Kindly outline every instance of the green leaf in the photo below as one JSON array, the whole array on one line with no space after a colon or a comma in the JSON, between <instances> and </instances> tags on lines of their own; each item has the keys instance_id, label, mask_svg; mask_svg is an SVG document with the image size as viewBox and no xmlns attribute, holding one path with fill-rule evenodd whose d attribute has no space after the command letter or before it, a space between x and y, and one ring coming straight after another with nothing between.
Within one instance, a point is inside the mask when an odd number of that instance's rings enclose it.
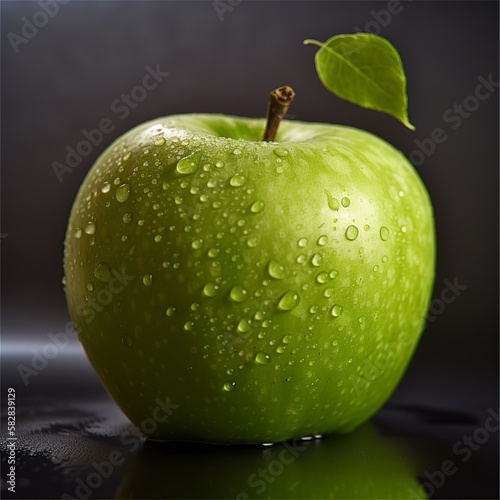
<instances>
[{"instance_id":1,"label":"green leaf","mask_svg":"<svg viewBox=\"0 0 500 500\"><path fill-rule=\"evenodd\" d=\"M338 35L331 38L325 43L314 40L305 40L303 44L314 44L321 47L315 56L316 69L322 83L332 92L342 98L361 106L390 114L399 120L411 130L415 130L408 117L407 106L406 78L399 53L389 41L379 36L365 33L359 33L350 35Z\"/></svg>"}]
</instances>

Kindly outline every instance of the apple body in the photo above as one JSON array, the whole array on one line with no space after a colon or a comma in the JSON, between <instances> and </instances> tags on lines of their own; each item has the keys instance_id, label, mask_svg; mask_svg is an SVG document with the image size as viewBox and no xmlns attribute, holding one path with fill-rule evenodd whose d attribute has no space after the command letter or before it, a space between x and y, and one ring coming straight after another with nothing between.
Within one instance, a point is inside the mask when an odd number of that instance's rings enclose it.
<instances>
[{"instance_id":1,"label":"apple body","mask_svg":"<svg viewBox=\"0 0 500 500\"><path fill-rule=\"evenodd\" d=\"M142 124L117 139L98 159L81 186L72 209L65 241L66 295L71 316L85 350L104 385L130 420L152 439L229 443L266 443L307 435L350 431L373 415L392 393L404 373L424 327L435 275L435 235L432 205L424 185L405 156L379 137L351 127L290 121L282 122L275 142L261 142L264 120L215 115L191 114L166 117Z\"/></svg>"}]
</instances>

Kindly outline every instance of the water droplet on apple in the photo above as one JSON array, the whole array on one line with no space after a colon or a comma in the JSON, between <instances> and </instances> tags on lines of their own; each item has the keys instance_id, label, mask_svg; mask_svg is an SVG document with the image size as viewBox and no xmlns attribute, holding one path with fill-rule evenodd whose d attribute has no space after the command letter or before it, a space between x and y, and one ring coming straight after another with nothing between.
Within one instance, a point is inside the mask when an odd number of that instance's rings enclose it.
<instances>
[{"instance_id":1,"label":"water droplet on apple","mask_svg":"<svg viewBox=\"0 0 500 500\"><path fill-rule=\"evenodd\" d=\"M302 248L306 246L308 242L308 239L304 237L298 240L298 246Z\"/></svg>"},{"instance_id":2,"label":"water droplet on apple","mask_svg":"<svg viewBox=\"0 0 500 500\"><path fill-rule=\"evenodd\" d=\"M235 382L226 382L223 386L223 390L229 392L233 390L236 384Z\"/></svg>"},{"instance_id":3,"label":"water droplet on apple","mask_svg":"<svg viewBox=\"0 0 500 500\"><path fill-rule=\"evenodd\" d=\"M176 166L176 170L181 174L185 174L185 175L194 173L197 170L201 153L199 152L195 152L186 157L181 159Z\"/></svg>"},{"instance_id":4,"label":"water droplet on apple","mask_svg":"<svg viewBox=\"0 0 500 500\"><path fill-rule=\"evenodd\" d=\"M367 231L371 228L370 227L369 225L365 225L364 228L365 231Z\"/></svg>"},{"instance_id":5,"label":"water droplet on apple","mask_svg":"<svg viewBox=\"0 0 500 500\"><path fill-rule=\"evenodd\" d=\"M264 210L265 206L264 202L260 200L258 200L254 202L251 207L251 211L254 213L258 213Z\"/></svg>"},{"instance_id":6,"label":"water droplet on apple","mask_svg":"<svg viewBox=\"0 0 500 500\"><path fill-rule=\"evenodd\" d=\"M202 291L202 295L209 297L215 297L219 291L219 287L213 283L209 282L204 287Z\"/></svg>"},{"instance_id":7,"label":"water droplet on apple","mask_svg":"<svg viewBox=\"0 0 500 500\"><path fill-rule=\"evenodd\" d=\"M328 274L325 272L321 272L316 276L316 280L317 282L322 284L326 282L328 279Z\"/></svg>"},{"instance_id":8,"label":"water droplet on apple","mask_svg":"<svg viewBox=\"0 0 500 500\"><path fill-rule=\"evenodd\" d=\"M342 197L341 203L343 207L349 207L350 205L350 199L346 197L344 197L343 199Z\"/></svg>"},{"instance_id":9,"label":"water droplet on apple","mask_svg":"<svg viewBox=\"0 0 500 500\"><path fill-rule=\"evenodd\" d=\"M203 244L203 241L200 239L196 239L194 240L193 240L191 245L193 249L198 249L202 248Z\"/></svg>"},{"instance_id":10,"label":"water droplet on apple","mask_svg":"<svg viewBox=\"0 0 500 500\"><path fill-rule=\"evenodd\" d=\"M233 152L233 154L238 155L239 155L243 152L240 149L236 148Z\"/></svg>"},{"instance_id":11,"label":"water droplet on apple","mask_svg":"<svg viewBox=\"0 0 500 500\"><path fill-rule=\"evenodd\" d=\"M321 235L323 236L320 236L317 242L318 245L321 246L325 246L328 242L328 237L325 235Z\"/></svg>"},{"instance_id":12,"label":"water droplet on apple","mask_svg":"<svg viewBox=\"0 0 500 500\"><path fill-rule=\"evenodd\" d=\"M96 229L96 225L92 222L88 222L86 225L84 230L86 234L90 235L94 234Z\"/></svg>"},{"instance_id":13,"label":"water droplet on apple","mask_svg":"<svg viewBox=\"0 0 500 500\"><path fill-rule=\"evenodd\" d=\"M297 263L301 264L305 262L306 260L306 256L302 254L298 256L296 260L297 262Z\"/></svg>"},{"instance_id":14,"label":"water droplet on apple","mask_svg":"<svg viewBox=\"0 0 500 500\"><path fill-rule=\"evenodd\" d=\"M329 276L331 279L335 279L337 277L338 273L338 271L334 269L330 271Z\"/></svg>"},{"instance_id":15,"label":"water droplet on apple","mask_svg":"<svg viewBox=\"0 0 500 500\"><path fill-rule=\"evenodd\" d=\"M401 230L404 234L405 233L407 232L407 228L404 224L401 228Z\"/></svg>"},{"instance_id":16,"label":"water droplet on apple","mask_svg":"<svg viewBox=\"0 0 500 500\"><path fill-rule=\"evenodd\" d=\"M331 288L327 288L324 292L324 296L327 298L329 298L333 296L334 294L334 290Z\"/></svg>"},{"instance_id":17,"label":"water droplet on apple","mask_svg":"<svg viewBox=\"0 0 500 500\"><path fill-rule=\"evenodd\" d=\"M105 182L102 187L101 190L102 193L108 193L110 191L111 187L110 183L109 182Z\"/></svg>"},{"instance_id":18,"label":"water droplet on apple","mask_svg":"<svg viewBox=\"0 0 500 500\"><path fill-rule=\"evenodd\" d=\"M127 201L130 195L131 189L130 184L126 183L118 187L116 191L116 200L121 203Z\"/></svg>"},{"instance_id":19,"label":"water droplet on apple","mask_svg":"<svg viewBox=\"0 0 500 500\"><path fill-rule=\"evenodd\" d=\"M286 346L281 345L277 347L276 352L279 354L284 353L286 349Z\"/></svg>"},{"instance_id":20,"label":"water droplet on apple","mask_svg":"<svg viewBox=\"0 0 500 500\"><path fill-rule=\"evenodd\" d=\"M74 234L74 236L76 239L80 239L82 236L82 232L81 228L77 228Z\"/></svg>"},{"instance_id":21,"label":"water droplet on apple","mask_svg":"<svg viewBox=\"0 0 500 500\"><path fill-rule=\"evenodd\" d=\"M387 241L389 237L389 231L386 226L382 226L380 230L380 237L383 241Z\"/></svg>"},{"instance_id":22,"label":"water droplet on apple","mask_svg":"<svg viewBox=\"0 0 500 500\"><path fill-rule=\"evenodd\" d=\"M131 337L129 335L125 335L125 336L121 338L121 340L122 344L128 347L130 347L133 345L133 341Z\"/></svg>"},{"instance_id":23,"label":"water droplet on apple","mask_svg":"<svg viewBox=\"0 0 500 500\"><path fill-rule=\"evenodd\" d=\"M269 363L271 359L270 355L266 354L262 352L258 352L260 353L257 353L254 360L256 364L260 364L264 365L269 364Z\"/></svg>"},{"instance_id":24,"label":"water droplet on apple","mask_svg":"<svg viewBox=\"0 0 500 500\"><path fill-rule=\"evenodd\" d=\"M210 248L208 252L208 256L211 258L214 258L218 256L219 254L219 249L215 248Z\"/></svg>"},{"instance_id":25,"label":"water droplet on apple","mask_svg":"<svg viewBox=\"0 0 500 500\"><path fill-rule=\"evenodd\" d=\"M288 155L288 151L284 148L280 147L278 147L273 150L273 151L276 156L280 157L284 157Z\"/></svg>"},{"instance_id":26,"label":"water droplet on apple","mask_svg":"<svg viewBox=\"0 0 500 500\"><path fill-rule=\"evenodd\" d=\"M282 342L286 344L290 343L291 339L292 339L291 335L286 335L282 338Z\"/></svg>"},{"instance_id":27,"label":"water droplet on apple","mask_svg":"<svg viewBox=\"0 0 500 500\"><path fill-rule=\"evenodd\" d=\"M130 157L131 156L131 152L127 152L123 157L123 161L127 161Z\"/></svg>"},{"instance_id":28,"label":"water droplet on apple","mask_svg":"<svg viewBox=\"0 0 500 500\"><path fill-rule=\"evenodd\" d=\"M377 265L376 264L373 268L373 271L376 272L379 270L379 266Z\"/></svg>"},{"instance_id":29,"label":"water droplet on apple","mask_svg":"<svg viewBox=\"0 0 500 500\"><path fill-rule=\"evenodd\" d=\"M251 328L247 320L243 319L242 319L238 322L237 327L237 332L242 333L247 333L249 332Z\"/></svg>"},{"instance_id":30,"label":"water droplet on apple","mask_svg":"<svg viewBox=\"0 0 500 500\"><path fill-rule=\"evenodd\" d=\"M318 267L322 264L322 258L321 254L317 253L312 256L311 262L313 266Z\"/></svg>"},{"instance_id":31,"label":"water droplet on apple","mask_svg":"<svg viewBox=\"0 0 500 500\"><path fill-rule=\"evenodd\" d=\"M328 205L331 210L338 211L340 206L338 199L331 197L329 197L328 201Z\"/></svg>"},{"instance_id":32,"label":"water droplet on apple","mask_svg":"<svg viewBox=\"0 0 500 500\"><path fill-rule=\"evenodd\" d=\"M261 321L264 317L264 315L261 311L257 311L254 315L254 319L257 321Z\"/></svg>"},{"instance_id":33,"label":"water droplet on apple","mask_svg":"<svg viewBox=\"0 0 500 500\"><path fill-rule=\"evenodd\" d=\"M384 255L382 258L382 262L385 263L387 262L388 258L388 257Z\"/></svg>"},{"instance_id":34,"label":"water droplet on apple","mask_svg":"<svg viewBox=\"0 0 500 500\"><path fill-rule=\"evenodd\" d=\"M358 236L359 235L359 231L357 227L353 225L350 225L347 229L345 235L347 239L351 241L355 240Z\"/></svg>"},{"instance_id":35,"label":"water droplet on apple","mask_svg":"<svg viewBox=\"0 0 500 500\"><path fill-rule=\"evenodd\" d=\"M332 343L332 346L335 347L338 345L338 341L336 340L335 339Z\"/></svg>"},{"instance_id":36,"label":"water droplet on apple","mask_svg":"<svg viewBox=\"0 0 500 500\"><path fill-rule=\"evenodd\" d=\"M245 178L241 175L237 174L230 178L230 185L234 187L240 187L244 185L245 183Z\"/></svg>"},{"instance_id":37,"label":"water droplet on apple","mask_svg":"<svg viewBox=\"0 0 500 500\"><path fill-rule=\"evenodd\" d=\"M284 311L289 311L295 308L299 304L300 298L298 294L292 290L288 290L282 297L279 302L277 306L278 309Z\"/></svg>"},{"instance_id":38,"label":"water droplet on apple","mask_svg":"<svg viewBox=\"0 0 500 500\"><path fill-rule=\"evenodd\" d=\"M87 290L90 292L92 292L94 289L94 287L92 283L90 282L89 281L86 285Z\"/></svg>"},{"instance_id":39,"label":"water droplet on apple","mask_svg":"<svg viewBox=\"0 0 500 500\"><path fill-rule=\"evenodd\" d=\"M100 262L95 266L94 271L94 276L100 281L105 283L109 282L112 278L111 270L110 269L109 265L105 262Z\"/></svg>"},{"instance_id":40,"label":"water droplet on apple","mask_svg":"<svg viewBox=\"0 0 500 500\"><path fill-rule=\"evenodd\" d=\"M240 303L245 301L247 297L247 291L240 285L236 285L231 289L230 294L230 298L232 301Z\"/></svg>"},{"instance_id":41,"label":"water droplet on apple","mask_svg":"<svg viewBox=\"0 0 500 500\"><path fill-rule=\"evenodd\" d=\"M189 321L185 323L183 329L186 331L192 331L194 327L194 323L190 321Z\"/></svg>"},{"instance_id":42,"label":"water droplet on apple","mask_svg":"<svg viewBox=\"0 0 500 500\"><path fill-rule=\"evenodd\" d=\"M176 309L173 307L171 306L167 308L165 314L167 315L165 316L172 317L175 313Z\"/></svg>"},{"instance_id":43,"label":"water droplet on apple","mask_svg":"<svg viewBox=\"0 0 500 500\"><path fill-rule=\"evenodd\" d=\"M336 304L332 307L331 314L331 315L335 318L339 317L342 313L342 308L340 305Z\"/></svg>"},{"instance_id":44,"label":"water droplet on apple","mask_svg":"<svg viewBox=\"0 0 500 500\"><path fill-rule=\"evenodd\" d=\"M247 241L247 246L251 248L253 248L257 246L257 239L255 238L249 238Z\"/></svg>"},{"instance_id":45,"label":"water droplet on apple","mask_svg":"<svg viewBox=\"0 0 500 500\"><path fill-rule=\"evenodd\" d=\"M154 241L158 243L162 241L162 235L157 234L156 236L155 234Z\"/></svg>"},{"instance_id":46,"label":"water droplet on apple","mask_svg":"<svg viewBox=\"0 0 500 500\"><path fill-rule=\"evenodd\" d=\"M144 286L151 286L153 281L153 275L151 274L145 274L142 279Z\"/></svg>"},{"instance_id":47,"label":"water droplet on apple","mask_svg":"<svg viewBox=\"0 0 500 500\"><path fill-rule=\"evenodd\" d=\"M224 166L224 162L222 161L217 161L215 164L216 167L218 168L222 168Z\"/></svg>"},{"instance_id":48,"label":"water droplet on apple","mask_svg":"<svg viewBox=\"0 0 500 500\"><path fill-rule=\"evenodd\" d=\"M130 223L132 221L133 217L133 216L132 212L128 212L123 215L122 220L125 223Z\"/></svg>"},{"instance_id":49,"label":"water droplet on apple","mask_svg":"<svg viewBox=\"0 0 500 500\"><path fill-rule=\"evenodd\" d=\"M271 277L277 279L283 279L285 276L285 270L282 264L281 264L277 261L273 259L269 262L268 267L268 272Z\"/></svg>"}]
</instances>

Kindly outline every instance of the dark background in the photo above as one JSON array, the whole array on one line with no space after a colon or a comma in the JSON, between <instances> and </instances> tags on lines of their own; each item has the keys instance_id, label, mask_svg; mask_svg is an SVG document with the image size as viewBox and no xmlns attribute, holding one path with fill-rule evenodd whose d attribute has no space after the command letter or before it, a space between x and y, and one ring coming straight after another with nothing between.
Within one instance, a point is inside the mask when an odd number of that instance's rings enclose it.
<instances>
[{"instance_id":1,"label":"dark background","mask_svg":"<svg viewBox=\"0 0 500 500\"><path fill-rule=\"evenodd\" d=\"M336 34L373 29L375 13L388 8L387 2L256 2L247 0L225 11L221 21L212 2L85 2L73 1L59 7L57 13L15 52L8 34L22 35L23 16L30 20L42 9L37 2L1 2L1 97L2 227L1 250L2 338L3 356L15 355L29 363L31 347L47 344L47 333L63 331L68 318L61 281L63 240L71 204L88 169L109 143L136 124L163 115L192 112L225 113L244 116L265 116L268 91L283 84L291 84L298 95L290 112L293 119L353 125L378 134L409 155L417 148L415 141L428 139L437 126L444 130L448 138L416 167L434 202L438 240L438 252L435 300L447 286L444 279L467 287L451 304L434 303L434 321L429 321L414 360L390 403L417 407L428 406L474 413L478 425L485 419L487 408L498 408L498 136L498 87L453 131L442 115L474 94L480 76L498 81L498 2L401 2L400 11L378 32L394 44L402 56L408 80L409 118L418 129L413 133L390 116L359 108L330 94L321 84L314 69L315 47L301 45L306 37L324 41ZM83 138L82 129L95 129L102 118L110 118L115 127L81 164L59 182L51 166L55 160L64 164L67 146L75 147ZM148 65L170 75L123 119L111 110L111 102L141 83ZM23 388L16 370L7 370L3 363L3 383ZM41 374L32 386L44 387ZM53 374L56 363L46 369Z\"/></svg>"}]
</instances>

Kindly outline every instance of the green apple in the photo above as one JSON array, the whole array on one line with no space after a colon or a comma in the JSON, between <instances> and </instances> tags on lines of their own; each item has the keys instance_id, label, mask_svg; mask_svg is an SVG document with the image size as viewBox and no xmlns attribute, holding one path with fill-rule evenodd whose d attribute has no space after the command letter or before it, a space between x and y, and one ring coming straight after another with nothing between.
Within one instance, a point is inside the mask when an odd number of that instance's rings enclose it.
<instances>
[{"instance_id":1,"label":"green apple","mask_svg":"<svg viewBox=\"0 0 500 500\"><path fill-rule=\"evenodd\" d=\"M276 442L306 435L349 432L373 415L393 392L406 368L423 328L434 279L435 241L432 205L419 177L403 154L373 134L346 126L281 121L295 93L287 86L271 92L267 120L198 114L169 116L140 125L116 140L98 159L81 186L71 213L65 244L66 294L70 312L83 345L102 382L126 414L150 439L232 443ZM407 113L406 80L398 53L388 41L372 34L335 36L325 43L306 41L321 46L315 58L322 83L342 97L392 114L412 129Z\"/></svg>"},{"instance_id":2,"label":"green apple","mask_svg":"<svg viewBox=\"0 0 500 500\"><path fill-rule=\"evenodd\" d=\"M65 242L66 292L70 313L87 354L104 385L127 416L153 439L230 443L276 442L299 436L350 431L372 416L390 396L403 375L423 328L434 279L435 241L432 205L423 183L404 155L385 141L365 131L345 126L283 121L274 142L261 141L265 120L218 115L191 114L160 118L134 128L115 141L96 162L82 184L72 210ZM164 399L168 397L176 409L161 412Z\"/></svg>"}]
</instances>

